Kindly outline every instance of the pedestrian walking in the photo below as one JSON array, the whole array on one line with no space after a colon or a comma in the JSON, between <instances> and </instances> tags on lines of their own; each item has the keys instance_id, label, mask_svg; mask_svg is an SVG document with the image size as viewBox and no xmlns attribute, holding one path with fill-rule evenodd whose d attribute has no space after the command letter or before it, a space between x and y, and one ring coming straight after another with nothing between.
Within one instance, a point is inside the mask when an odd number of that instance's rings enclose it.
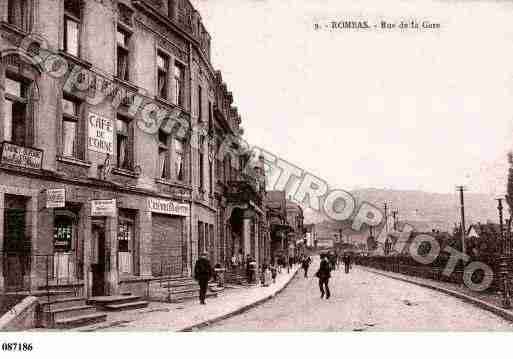
<instances>
[{"instance_id":1,"label":"pedestrian walking","mask_svg":"<svg viewBox=\"0 0 513 359\"><path fill-rule=\"evenodd\" d=\"M330 271L331 273L331 267L327 257L327 255L321 255L321 260L319 269L316 274L319 280L319 287L321 294L322 299L326 294L326 299L329 299L331 295L329 287L329 280L331 276Z\"/></svg>"},{"instance_id":2,"label":"pedestrian walking","mask_svg":"<svg viewBox=\"0 0 513 359\"><path fill-rule=\"evenodd\" d=\"M311 262L311 258L309 257L304 257L302 261L302 265L304 272L304 277L307 278L308 278L308 270Z\"/></svg>"},{"instance_id":3,"label":"pedestrian walking","mask_svg":"<svg viewBox=\"0 0 513 359\"><path fill-rule=\"evenodd\" d=\"M207 257L208 256L207 252L203 252L198 260L196 261L194 271L194 278L198 283L200 287L199 294L200 304L206 304L205 301L208 284L209 281L212 276L212 268L210 262Z\"/></svg>"},{"instance_id":4,"label":"pedestrian walking","mask_svg":"<svg viewBox=\"0 0 513 359\"><path fill-rule=\"evenodd\" d=\"M345 268L345 273L348 274L350 269L351 263L351 256L347 253L345 253L343 259L344 264Z\"/></svg>"},{"instance_id":5,"label":"pedestrian walking","mask_svg":"<svg viewBox=\"0 0 513 359\"><path fill-rule=\"evenodd\" d=\"M336 269L336 261L335 254L330 252L328 256L328 260L332 271Z\"/></svg>"},{"instance_id":6,"label":"pedestrian walking","mask_svg":"<svg viewBox=\"0 0 513 359\"><path fill-rule=\"evenodd\" d=\"M276 283L277 271L277 269L275 265L271 265L270 269L271 273L271 276L273 283Z\"/></svg>"}]
</instances>

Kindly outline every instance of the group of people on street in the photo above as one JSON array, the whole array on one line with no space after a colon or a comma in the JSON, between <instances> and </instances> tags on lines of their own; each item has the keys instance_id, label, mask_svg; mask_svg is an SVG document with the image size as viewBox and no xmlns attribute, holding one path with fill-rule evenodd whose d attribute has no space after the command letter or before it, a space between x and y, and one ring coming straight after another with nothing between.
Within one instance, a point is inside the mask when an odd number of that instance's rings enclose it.
<instances>
[{"instance_id":1,"label":"group of people on street","mask_svg":"<svg viewBox=\"0 0 513 359\"><path fill-rule=\"evenodd\" d=\"M337 270L342 262L344 265L345 273L348 274L352 265L352 257L350 253L346 252L341 255L339 253L334 252L320 254L320 263L319 268L315 275L319 281L319 287L321 294L321 298L329 299L331 296L329 285L329 280L331 277L331 271ZM285 256L280 257L268 264L262 265L260 273L260 281L263 286L268 286L271 281L275 284L277 275L286 264L289 273L295 263L300 263L304 273L304 277L308 279L308 271L312 261L311 257L304 254L297 259L291 257L287 263ZM208 283L214 275L214 271L209 261L207 252L203 252L196 262L194 269L194 278L198 283L200 288L199 293L200 304L205 304L205 300L208 287ZM232 266L246 265L246 272L249 284L253 282L256 278L252 278L256 272L256 262L249 254L246 258L234 255L230 261ZM220 268L220 265L215 266Z\"/></svg>"}]
</instances>

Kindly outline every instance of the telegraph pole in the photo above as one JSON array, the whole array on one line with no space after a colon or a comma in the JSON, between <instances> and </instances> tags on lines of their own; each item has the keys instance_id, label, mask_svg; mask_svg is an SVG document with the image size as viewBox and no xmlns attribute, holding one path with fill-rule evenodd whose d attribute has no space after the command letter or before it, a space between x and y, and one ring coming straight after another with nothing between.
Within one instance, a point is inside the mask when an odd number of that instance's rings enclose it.
<instances>
[{"instance_id":1,"label":"telegraph pole","mask_svg":"<svg viewBox=\"0 0 513 359\"><path fill-rule=\"evenodd\" d=\"M393 219L393 228L395 232L397 229L396 220L397 214L398 216L398 212L399 211L396 210L392 211Z\"/></svg>"},{"instance_id":2,"label":"telegraph pole","mask_svg":"<svg viewBox=\"0 0 513 359\"><path fill-rule=\"evenodd\" d=\"M387 204L388 203L384 202L384 208L385 224L385 228L387 234L388 232L388 225L387 208Z\"/></svg>"},{"instance_id":3,"label":"telegraph pole","mask_svg":"<svg viewBox=\"0 0 513 359\"><path fill-rule=\"evenodd\" d=\"M461 218L461 232L462 251L465 255L466 253L465 232L466 230L465 222L464 205L464 197L463 192L466 190L464 186L457 186L457 190L458 190L460 194L460 198Z\"/></svg>"}]
</instances>

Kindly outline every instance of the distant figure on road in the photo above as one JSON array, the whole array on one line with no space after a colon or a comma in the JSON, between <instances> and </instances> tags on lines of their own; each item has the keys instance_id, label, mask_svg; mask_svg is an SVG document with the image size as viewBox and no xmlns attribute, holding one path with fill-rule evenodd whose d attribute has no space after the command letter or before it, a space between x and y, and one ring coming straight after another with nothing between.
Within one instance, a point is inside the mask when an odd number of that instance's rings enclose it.
<instances>
[{"instance_id":1,"label":"distant figure on road","mask_svg":"<svg viewBox=\"0 0 513 359\"><path fill-rule=\"evenodd\" d=\"M331 276L330 271L331 273L331 267L326 255L321 255L321 260L319 269L316 274L319 279L319 287L321 294L321 298L323 298L326 293L326 299L329 299L331 295L329 288L329 280Z\"/></svg>"},{"instance_id":2,"label":"distant figure on road","mask_svg":"<svg viewBox=\"0 0 513 359\"><path fill-rule=\"evenodd\" d=\"M336 269L336 258L335 254L330 252L328 255L328 260L332 271Z\"/></svg>"},{"instance_id":3,"label":"distant figure on road","mask_svg":"<svg viewBox=\"0 0 513 359\"><path fill-rule=\"evenodd\" d=\"M210 262L207 257L209 255L205 252L203 252L198 260L196 261L194 271L194 279L198 281L200 287L199 294L200 304L206 304L205 301L208 284L209 281L212 276L212 268Z\"/></svg>"},{"instance_id":4,"label":"distant figure on road","mask_svg":"<svg viewBox=\"0 0 513 359\"><path fill-rule=\"evenodd\" d=\"M350 257L349 253L345 253L343 257L344 264L345 266L345 273L348 274L350 269L351 263L351 255Z\"/></svg>"},{"instance_id":5,"label":"distant figure on road","mask_svg":"<svg viewBox=\"0 0 513 359\"><path fill-rule=\"evenodd\" d=\"M302 261L302 265L304 272L304 277L307 278L308 278L308 270L311 262L311 258L305 256Z\"/></svg>"}]
</instances>

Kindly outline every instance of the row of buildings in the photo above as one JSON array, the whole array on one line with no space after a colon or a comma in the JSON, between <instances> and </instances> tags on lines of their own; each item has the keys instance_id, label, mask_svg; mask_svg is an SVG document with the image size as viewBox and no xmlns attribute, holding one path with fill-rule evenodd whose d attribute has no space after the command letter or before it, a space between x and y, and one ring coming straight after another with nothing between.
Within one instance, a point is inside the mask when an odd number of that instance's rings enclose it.
<instances>
[{"instance_id":1,"label":"row of buildings","mask_svg":"<svg viewBox=\"0 0 513 359\"><path fill-rule=\"evenodd\" d=\"M211 39L202 22L200 15L187 0L5 0L0 3L0 215L0 251L0 291L66 286L82 291L84 296L112 295L126 292L141 293L149 282L164 276L189 277L199 252L208 252L212 262L226 266L233 254L251 255L260 266L278 253L292 254L303 235L302 210L279 194L279 205L267 200L263 159L244 152L239 139L242 134L241 119L232 93L210 62Z\"/></svg>"}]
</instances>

